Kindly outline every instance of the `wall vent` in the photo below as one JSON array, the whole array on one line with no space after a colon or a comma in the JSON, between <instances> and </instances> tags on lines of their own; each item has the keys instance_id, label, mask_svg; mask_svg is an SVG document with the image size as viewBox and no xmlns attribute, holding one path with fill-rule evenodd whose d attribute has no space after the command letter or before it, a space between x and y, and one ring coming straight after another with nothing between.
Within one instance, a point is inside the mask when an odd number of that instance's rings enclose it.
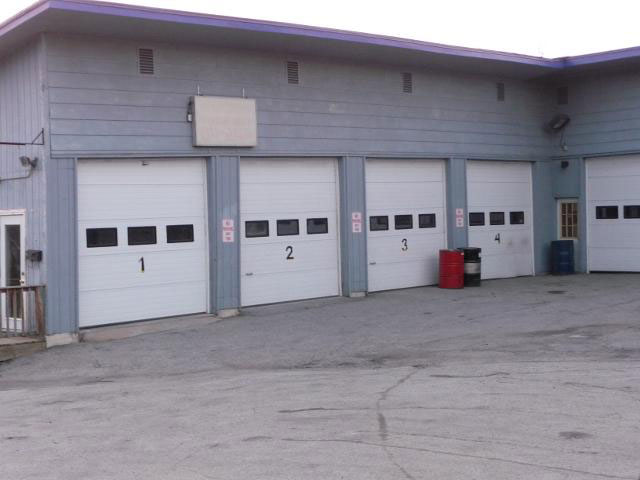
<instances>
[{"instance_id":1,"label":"wall vent","mask_svg":"<svg viewBox=\"0 0 640 480\"><path fill-rule=\"evenodd\" d=\"M567 105L568 103L568 87L566 86L562 86L557 89L557 104L560 105Z\"/></svg>"},{"instance_id":2,"label":"wall vent","mask_svg":"<svg viewBox=\"0 0 640 480\"><path fill-rule=\"evenodd\" d=\"M505 101L505 84L501 82L497 82L499 83L496 83L496 88L497 100L500 101Z\"/></svg>"},{"instance_id":3,"label":"wall vent","mask_svg":"<svg viewBox=\"0 0 640 480\"><path fill-rule=\"evenodd\" d=\"M402 72L402 91L405 93L412 93L413 91L413 84L412 73L408 72L404 72L403 74Z\"/></svg>"},{"instance_id":4,"label":"wall vent","mask_svg":"<svg viewBox=\"0 0 640 480\"><path fill-rule=\"evenodd\" d=\"M139 72L140 74L153 75L154 73L154 53L153 49L145 48L139 48L138 51L138 58Z\"/></svg>"},{"instance_id":5,"label":"wall vent","mask_svg":"<svg viewBox=\"0 0 640 480\"><path fill-rule=\"evenodd\" d=\"M289 84L299 84L299 63L296 61L287 61L287 79Z\"/></svg>"}]
</instances>

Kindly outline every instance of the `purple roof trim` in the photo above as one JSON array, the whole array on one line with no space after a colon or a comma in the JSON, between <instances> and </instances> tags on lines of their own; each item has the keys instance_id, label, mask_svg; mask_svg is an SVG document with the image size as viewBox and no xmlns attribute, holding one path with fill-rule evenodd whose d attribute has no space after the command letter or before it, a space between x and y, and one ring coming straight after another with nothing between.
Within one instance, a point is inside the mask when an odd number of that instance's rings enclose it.
<instances>
[{"instance_id":1,"label":"purple roof trim","mask_svg":"<svg viewBox=\"0 0 640 480\"><path fill-rule=\"evenodd\" d=\"M243 30L302 36L418 51L429 53L499 61L543 67L556 70L583 65L593 64L636 57L640 57L640 47L577 56L550 59L513 53L453 46L387 36L268 21L220 16L105 2L81 0L43 0L24 10L0 25L0 37L17 28L22 24L48 10L60 10L143 19L157 21Z\"/></svg>"}]
</instances>

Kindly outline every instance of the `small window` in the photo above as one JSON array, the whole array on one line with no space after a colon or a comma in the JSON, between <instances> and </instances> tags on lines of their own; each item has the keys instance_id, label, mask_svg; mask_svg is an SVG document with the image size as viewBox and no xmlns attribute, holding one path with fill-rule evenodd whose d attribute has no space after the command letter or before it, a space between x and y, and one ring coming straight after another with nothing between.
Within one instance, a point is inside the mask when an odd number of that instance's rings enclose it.
<instances>
[{"instance_id":1,"label":"small window","mask_svg":"<svg viewBox=\"0 0 640 480\"><path fill-rule=\"evenodd\" d=\"M277 220L277 236L282 236L299 235L299 221L296 219L287 219L283 220Z\"/></svg>"},{"instance_id":2,"label":"small window","mask_svg":"<svg viewBox=\"0 0 640 480\"><path fill-rule=\"evenodd\" d=\"M369 221L370 225L370 231L385 231L389 229L389 223L388 216L371 216Z\"/></svg>"},{"instance_id":3,"label":"small window","mask_svg":"<svg viewBox=\"0 0 640 480\"><path fill-rule=\"evenodd\" d=\"M578 239L578 202L575 200L560 200L560 216L559 220L560 239Z\"/></svg>"},{"instance_id":4,"label":"small window","mask_svg":"<svg viewBox=\"0 0 640 480\"><path fill-rule=\"evenodd\" d=\"M490 225L504 225L505 223L505 216L504 212L490 212Z\"/></svg>"},{"instance_id":5,"label":"small window","mask_svg":"<svg viewBox=\"0 0 640 480\"><path fill-rule=\"evenodd\" d=\"M568 87L566 86L562 86L557 89L557 104L560 105L567 105L568 103Z\"/></svg>"},{"instance_id":6,"label":"small window","mask_svg":"<svg viewBox=\"0 0 640 480\"><path fill-rule=\"evenodd\" d=\"M145 48L140 48L138 51L138 58L139 74L152 75L154 74L154 53L153 49Z\"/></svg>"},{"instance_id":7,"label":"small window","mask_svg":"<svg viewBox=\"0 0 640 480\"><path fill-rule=\"evenodd\" d=\"M496 88L497 100L500 101L505 101L505 84L501 82L497 82L499 83L496 83Z\"/></svg>"},{"instance_id":8,"label":"small window","mask_svg":"<svg viewBox=\"0 0 640 480\"><path fill-rule=\"evenodd\" d=\"M395 230L413 229L413 219L412 215L395 215L394 218Z\"/></svg>"},{"instance_id":9,"label":"small window","mask_svg":"<svg viewBox=\"0 0 640 480\"><path fill-rule=\"evenodd\" d=\"M128 227L128 245L149 245L157 243L156 226L141 226L139 227Z\"/></svg>"},{"instance_id":10,"label":"small window","mask_svg":"<svg viewBox=\"0 0 640 480\"><path fill-rule=\"evenodd\" d=\"M287 67L287 80L289 84L299 84L299 63L296 61L287 61L286 65Z\"/></svg>"},{"instance_id":11,"label":"small window","mask_svg":"<svg viewBox=\"0 0 640 480\"><path fill-rule=\"evenodd\" d=\"M419 228L435 228L436 226L436 215L434 214L419 214Z\"/></svg>"},{"instance_id":12,"label":"small window","mask_svg":"<svg viewBox=\"0 0 640 480\"><path fill-rule=\"evenodd\" d=\"M248 238L269 237L269 222L266 220L261 220L259 221L245 221L245 237Z\"/></svg>"},{"instance_id":13,"label":"small window","mask_svg":"<svg viewBox=\"0 0 640 480\"><path fill-rule=\"evenodd\" d=\"M328 233L328 218L308 218L307 221L307 234L324 234Z\"/></svg>"},{"instance_id":14,"label":"small window","mask_svg":"<svg viewBox=\"0 0 640 480\"><path fill-rule=\"evenodd\" d=\"M86 236L87 248L107 247L118 246L117 235L117 228L91 228L86 230Z\"/></svg>"},{"instance_id":15,"label":"small window","mask_svg":"<svg viewBox=\"0 0 640 480\"><path fill-rule=\"evenodd\" d=\"M596 219L619 219L618 206L596 206Z\"/></svg>"},{"instance_id":16,"label":"small window","mask_svg":"<svg viewBox=\"0 0 640 480\"><path fill-rule=\"evenodd\" d=\"M408 72L406 72L402 74L402 91L405 93L411 93L413 92L413 88L412 73Z\"/></svg>"},{"instance_id":17,"label":"small window","mask_svg":"<svg viewBox=\"0 0 640 480\"><path fill-rule=\"evenodd\" d=\"M524 212L520 211L515 211L517 212L510 212L510 224L513 225L521 225L525 223L525 217Z\"/></svg>"},{"instance_id":18,"label":"small window","mask_svg":"<svg viewBox=\"0 0 640 480\"><path fill-rule=\"evenodd\" d=\"M640 218L640 205L633 205L631 206L624 206L624 218L627 219L636 219Z\"/></svg>"},{"instance_id":19,"label":"small window","mask_svg":"<svg viewBox=\"0 0 640 480\"><path fill-rule=\"evenodd\" d=\"M192 224L187 224L183 225L167 225L166 227L167 243L183 243L194 242L194 228Z\"/></svg>"},{"instance_id":20,"label":"small window","mask_svg":"<svg viewBox=\"0 0 640 480\"><path fill-rule=\"evenodd\" d=\"M484 226L485 224L485 216L484 212L470 212L469 215L469 226Z\"/></svg>"}]
</instances>

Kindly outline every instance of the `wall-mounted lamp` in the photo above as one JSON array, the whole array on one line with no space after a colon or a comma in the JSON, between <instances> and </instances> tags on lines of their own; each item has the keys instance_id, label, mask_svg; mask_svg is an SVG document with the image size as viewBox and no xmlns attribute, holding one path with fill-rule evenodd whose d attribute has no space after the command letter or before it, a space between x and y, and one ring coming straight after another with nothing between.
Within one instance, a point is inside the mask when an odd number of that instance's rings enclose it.
<instances>
[{"instance_id":1,"label":"wall-mounted lamp","mask_svg":"<svg viewBox=\"0 0 640 480\"><path fill-rule=\"evenodd\" d=\"M32 169L36 168L38 162L38 158L36 157L32 158L27 156L20 156L19 159L22 166L26 168L26 167L30 167Z\"/></svg>"},{"instance_id":2,"label":"wall-mounted lamp","mask_svg":"<svg viewBox=\"0 0 640 480\"><path fill-rule=\"evenodd\" d=\"M29 178L38 164L38 158L36 157L20 156L19 159L21 165L26 168L29 168L28 172L24 175L4 178L0 178L0 182L13 180L24 179Z\"/></svg>"},{"instance_id":3,"label":"wall-mounted lamp","mask_svg":"<svg viewBox=\"0 0 640 480\"><path fill-rule=\"evenodd\" d=\"M550 133L560 133L560 139L559 144L560 148L564 151L568 151L568 147L564 139L564 131L570 122L570 117L565 114L556 114L545 126L546 131Z\"/></svg>"}]
</instances>

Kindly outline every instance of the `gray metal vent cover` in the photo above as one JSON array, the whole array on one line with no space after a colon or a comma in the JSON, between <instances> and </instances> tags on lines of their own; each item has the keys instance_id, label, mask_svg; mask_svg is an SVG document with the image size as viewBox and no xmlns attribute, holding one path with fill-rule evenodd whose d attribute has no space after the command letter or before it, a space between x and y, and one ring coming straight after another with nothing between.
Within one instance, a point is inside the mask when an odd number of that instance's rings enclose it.
<instances>
[{"instance_id":1,"label":"gray metal vent cover","mask_svg":"<svg viewBox=\"0 0 640 480\"><path fill-rule=\"evenodd\" d=\"M413 82L412 73L408 72L404 72L403 74L402 72L402 91L405 93L412 93L413 89Z\"/></svg>"},{"instance_id":2,"label":"gray metal vent cover","mask_svg":"<svg viewBox=\"0 0 640 480\"><path fill-rule=\"evenodd\" d=\"M287 79L289 84L299 84L299 63L296 61L287 61Z\"/></svg>"},{"instance_id":3,"label":"gray metal vent cover","mask_svg":"<svg viewBox=\"0 0 640 480\"><path fill-rule=\"evenodd\" d=\"M138 50L138 54L139 74L145 74L150 75L154 74L155 69L154 66L154 53L153 49L145 48L140 48Z\"/></svg>"}]
</instances>

